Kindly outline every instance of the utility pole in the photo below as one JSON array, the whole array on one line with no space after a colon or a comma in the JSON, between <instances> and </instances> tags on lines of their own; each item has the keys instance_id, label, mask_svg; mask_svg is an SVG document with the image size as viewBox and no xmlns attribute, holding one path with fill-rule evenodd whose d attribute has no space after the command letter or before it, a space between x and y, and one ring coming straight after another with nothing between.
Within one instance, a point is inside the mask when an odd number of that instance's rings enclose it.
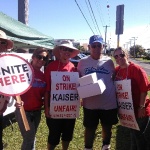
<instances>
[{"instance_id":1,"label":"utility pole","mask_svg":"<svg viewBox=\"0 0 150 150\"><path fill-rule=\"evenodd\" d=\"M19 21L27 25L28 25L28 21L29 9L29 0L18 0L18 21Z\"/></svg>"},{"instance_id":2,"label":"utility pole","mask_svg":"<svg viewBox=\"0 0 150 150\"><path fill-rule=\"evenodd\" d=\"M130 49L129 47L129 52L132 52L130 51L131 47L132 41L134 39L129 39Z\"/></svg>"},{"instance_id":3,"label":"utility pole","mask_svg":"<svg viewBox=\"0 0 150 150\"><path fill-rule=\"evenodd\" d=\"M128 46L129 42L126 42L126 48L128 52Z\"/></svg>"},{"instance_id":4,"label":"utility pole","mask_svg":"<svg viewBox=\"0 0 150 150\"><path fill-rule=\"evenodd\" d=\"M135 54L136 56L135 51L135 40L137 40L137 37L132 37L134 41L134 60L135 58Z\"/></svg>"},{"instance_id":5,"label":"utility pole","mask_svg":"<svg viewBox=\"0 0 150 150\"><path fill-rule=\"evenodd\" d=\"M131 49L132 40L134 39L129 39L130 47Z\"/></svg>"},{"instance_id":6,"label":"utility pole","mask_svg":"<svg viewBox=\"0 0 150 150\"><path fill-rule=\"evenodd\" d=\"M105 27L105 52L104 52L106 55L106 45L107 33L107 28L111 26L109 26L105 25L107 26L102 26Z\"/></svg>"}]
</instances>

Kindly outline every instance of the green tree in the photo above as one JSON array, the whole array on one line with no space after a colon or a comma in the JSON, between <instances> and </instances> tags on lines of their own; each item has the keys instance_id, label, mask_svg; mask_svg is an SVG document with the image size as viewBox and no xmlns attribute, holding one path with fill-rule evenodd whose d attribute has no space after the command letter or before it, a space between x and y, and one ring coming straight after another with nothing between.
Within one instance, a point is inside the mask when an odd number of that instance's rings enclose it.
<instances>
[{"instance_id":1,"label":"green tree","mask_svg":"<svg viewBox=\"0 0 150 150\"><path fill-rule=\"evenodd\" d=\"M141 55L144 55L145 51L145 49L140 45L135 45L135 48L134 46L130 47L130 55L134 56L135 57L141 57Z\"/></svg>"},{"instance_id":2,"label":"green tree","mask_svg":"<svg viewBox=\"0 0 150 150\"><path fill-rule=\"evenodd\" d=\"M77 47L80 51L81 52L85 52L85 50L83 46L79 46Z\"/></svg>"}]
</instances>

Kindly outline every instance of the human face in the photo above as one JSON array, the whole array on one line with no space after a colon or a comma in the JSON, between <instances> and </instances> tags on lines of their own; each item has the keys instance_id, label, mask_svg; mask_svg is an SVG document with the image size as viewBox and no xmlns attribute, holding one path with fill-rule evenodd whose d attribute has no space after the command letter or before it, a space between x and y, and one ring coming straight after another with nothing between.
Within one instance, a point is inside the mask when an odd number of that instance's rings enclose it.
<instances>
[{"instance_id":1,"label":"human face","mask_svg":"<svg viewBox=\"0 0 150 150\"><path fill-rule=\"evenodd\" d=\"M66 47L60 47L60 60L63 60L61 61L66 60L67 61L68 59L68 62L70 57L71 59L71 55L74 50Z\"/></svg>"},{"instance_id":2,"label":"human face","mask_svg":"<svg viewBox=\"0 0 150 150\"><path fill-rule=\"evenodd\" d=\"M91 52L91 57L96 60L99 59L100 59L101 54L103 49L103 45L101 43L97 42L94 43L90 45L89 44L89 48Z\"/></svg>"},{"instance_id":3,"label":"human face","mask_svg":"<svg viewBox=\"0 0 150 150\"><path fill-rule=\"evenodd\" d=\"M116 50L114 53L114 57L116 62L120 67L125 68L126 67L128 63L128 59L126 54L124 53L125 52L120 49Z\"/></svg>"},{"instance_id":4,"label":"human face","mask_svg":"<svg viewBox=\"0 0 150 150\"><path fill-rule=\"evenodd\" d=\"M32 64L32 66L37 69L39 69L43 66L45 65L48 60L48 57L47 52L43 52L37 55L32 58L33 59Z\"/></svg>"}]
</instances>

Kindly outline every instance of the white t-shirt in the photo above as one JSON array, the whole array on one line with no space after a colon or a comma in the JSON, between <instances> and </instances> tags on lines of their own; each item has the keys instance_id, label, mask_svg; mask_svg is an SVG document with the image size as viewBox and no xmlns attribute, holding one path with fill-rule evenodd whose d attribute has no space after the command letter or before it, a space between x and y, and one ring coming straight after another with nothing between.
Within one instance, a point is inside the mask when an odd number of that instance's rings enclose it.
<instances>
[{"instance_id":1,"label":"white t-shirt","mask_svg":"<svg viewBox=\"0 0 150 150\"><path fill-rule=\"evenodd\" d=\"M105 109L103 110L113 109L117 108L117 104L115 88L114 82L112 79L112 75L114 72L115 71L114 64L110 57L106 56L102 56L102 58L97 60L95 60L90 56L88 56L82 59L81 59L78 65L77 69L79 72L81 76L83 76L91 73L96 72L98 80L99 79L103 79L104 82L106 86L106 88L104 92L102 94L86 98L83 99L83 107L87 108L88 109Z\"/></svg>"}]
</instances>

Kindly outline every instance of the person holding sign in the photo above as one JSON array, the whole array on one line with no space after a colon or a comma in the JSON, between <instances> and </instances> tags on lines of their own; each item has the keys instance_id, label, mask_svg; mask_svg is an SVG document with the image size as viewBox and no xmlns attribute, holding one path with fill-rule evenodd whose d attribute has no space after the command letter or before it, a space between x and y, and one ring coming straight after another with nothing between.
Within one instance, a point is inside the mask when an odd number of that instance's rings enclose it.
<instances>
[{"instance_id":1,"label":"person holding sign","mask_svg":"<svg viewBox=\"0 0 150 150\"><path fill-rule=\"evenodd\" d=\"M133 63L128 60L128 53L120 47L117 47L114 52L114 56L115 60L118 65L116 68L116 76L115 78L117 86L116 87L118 100L121 100L118 102L119 108L119 110L122 110L121 112L119 111L119 116L120 120L125 123L126 120L126 124L123 124L129 128L130 128L131 136L131 150L146 150L150 149L150 125L149 121L150 111L150 100L148 96L147 95L149 82L148 77L145 71L138 65ZM138 125L139 129L133 128L136 125L132 126L132 125L134 121L133 113L134 115ZM125 87L127 87L127 88L125 92ZM132 89L129 92L128 89ZM130 84L127 83L130 81ZM131 94L131 99L130 96L130 92ZM132 111L132 115L130 112ZM129 122L127 125L127 121ZM130 113L130 117L129 116Z\"/></svg>"},{"instance_id":2,"label":"person holding sign","mask_svg":"<svg viewBox=\"0 0 150 150\"><path fill-rule=\"evenodd\" d=\"M0 30L0 52L5 52L12 49L13 47L13 41L9 40L7 37L6 33L4 31ZM3 149L2 135L3 129L3 114L5 111L6 110L8 101L6 99L4 102L0 102L0 105L3 104L2 109L0 109L0 149Z\"/></svg>"},{"instance_id":3,"label":"person holding sign","mask_svg":"<svg viewBox=\"0 0 150 150\"><path fill-rule=\"evenodd\" d=\"M83 103L84 119L83 123L85 127L85 150L92 150L95 134L95 132L100 121L102 128L102 137L103 141L102 146L102 150L110 149L111 132L112 126L113 125L117 124L118 120L117 115L117 106L115 90L115 86L113 81L112 76L115 70L113 62L110 57L102 55L104 46L103 39L100 35L94 35L90 37L88 46L91 52L90 56L81 59L77 67L78 72L79 70L80 76L84 76L95 72L97 76L97 79L103 79L104 83L105 83L106 87L105 91L101 94L97 95L91 97L83 98ZM88 92L92 92L92 88L91 91L86 91Z\"/></svg>"},{"instance_id":4,"label":"person holding sign","mask_svg":"<svg viewBox=\"0 0 150 150\"><path fill-rule=\"evenodd\" d=\"M44 100L43 100L46 87L46 81L45 83L44 73L40 70L42 66L44 66L48 60L49 58L49 54L47 50L43 48L39 48L35 50L34 51L32 57L31 65L32 65L34 72L34 79L30 89L25 93L21 95L20 96L22 101L21 104L17 103L16 102L16 107L19 109L16 109L15 113L18 124L23 138L23 142L21 148L21 150L31 150L35 149L35 137L41 118L41 107L43 106ZM22 104L24 107L25 112L30 128L30 130L26 131L23 124L22 119L19 108L21 108Z\"/></svg>"},{"instance_id":5,"label":"person holding sign","mask_svg":"<svg viewBox=\"0 0 150 150\"><path fill-rule=\"evenodd\" d=\"M49 129L48 142L48 150L54 150L57 145L59 144L60 138L61 136L62 138L62 148L63 150L67 150L69 146L69 144L72 139L75 122L75 118L71 119L72 118L67 118L68 116L63 117L63 113L65 109L67 111L71 110L75 110L75 107L73 106L67 108L64 104L60 110L56 104L56 108L55 110L61 112L59 111L63 111L60 113L59 118L52 118L52 117L50 113L50 106L52 106L52 102L55 101L59 101L58 106L61 102L63 105L63 101L65 101L68 103L71 101L79 101L78 98L77 94L61 94L55 94L53 98L52 97L52 91L56 91L61 89L62 92L65 92L66 90L71 91L69 90L75 91L76 89L76 84L74 83L69 85L68 87L69 82L57 84L57 86L55 90L52 89L53 87L52 73L57 71L58 75L62 73L75 72L75 67L69 60L69 58L71 58L75 56L79 53L78 49L74 47L71 41L65 40L67 41L62 41L60 45L56 46L53 50L53 53L56 58L56 60L50 63L47 67L45 73L46 80L47 86L45 96L45 113L47 125ZM68 77L66 75L63 81L68 81L71 79ZM60 117L61 115L62 117L61 119ZM56 75L54 78L56 77L57 79ZM61 96L64 95L64 97Z\"/></svg>"}]
</instances>

